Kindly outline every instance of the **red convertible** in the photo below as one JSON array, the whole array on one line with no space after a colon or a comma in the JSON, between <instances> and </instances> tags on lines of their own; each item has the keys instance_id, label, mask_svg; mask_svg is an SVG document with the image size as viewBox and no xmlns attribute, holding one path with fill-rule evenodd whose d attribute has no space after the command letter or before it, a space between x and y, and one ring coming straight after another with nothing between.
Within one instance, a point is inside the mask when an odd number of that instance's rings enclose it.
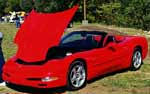
<instances>
[{"instance_id":1,"label":"red convertible","mask_svg":"<svg viewBox=\"0 0 150 94\"><path fill-rule=\"evenodd\" d=\"M3 78L8 85L10 83L15 85L32 87L37 88L53 88L63 86L67 86L68 90L76 90L81 88L85 86L88 80L92 79L98 76L124 69L129 68L132 70L136 70L140 68L143 60L146 56L148 51L148 46L146 38L139 36L123 36L111 33L106 30L78 30L70 33L66 33L62 38L63 33L69 22L72 17L77 9L77 6L63 12L56 13L52 14L47 14L39 13L32 11L23 24L17 34L15 40L16 45L17 43L18 49L16 55L9 59L3 68Z\"/></svg>"}]
</instances>

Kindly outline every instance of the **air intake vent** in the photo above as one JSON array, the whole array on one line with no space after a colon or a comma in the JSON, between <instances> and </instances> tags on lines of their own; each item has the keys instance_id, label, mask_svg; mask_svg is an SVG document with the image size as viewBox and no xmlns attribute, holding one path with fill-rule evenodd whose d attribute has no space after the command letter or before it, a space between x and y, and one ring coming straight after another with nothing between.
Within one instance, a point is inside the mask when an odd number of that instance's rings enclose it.
<instances>
[{"instance_id":1,"label":"air intake vent","mask_svg":"<svg viewBox=\"0 0 150 94\"><path fill-rule=\"evenodd\" d=\"M41 81L41 78L27 78L27 80L36 81Z\"/></svg>"},{"instance_id":2,"label":"air intake vent","mask_svg":"<svg viewBox=\"0 0 150 94\"><path fill-rule=\"evenodd\" d=\"M18 59L15 61L19 64L26 65L42 65L46 62L48 62L46 60L44 61L30 62L26 62L20 59Z\"/></svg>"}]
</instances>

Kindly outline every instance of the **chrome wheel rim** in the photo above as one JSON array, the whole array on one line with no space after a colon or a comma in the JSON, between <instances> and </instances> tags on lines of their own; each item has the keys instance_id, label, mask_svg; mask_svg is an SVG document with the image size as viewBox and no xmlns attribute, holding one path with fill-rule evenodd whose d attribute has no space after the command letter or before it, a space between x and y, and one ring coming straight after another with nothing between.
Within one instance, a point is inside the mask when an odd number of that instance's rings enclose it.
<instances>
[{"instance_id":1,"label":"chrome wheel rim","mask_svg":"<svg viewBox=\"0 0 150 94\"><path fill-rule=\"evenodd\" d=\"M138 51L136 51L133 57L133 65L135 68L139 68L141 66L142 62L142 57L140 52Z\"/></svg>"},{"instance_id":2,"label":"chrome wheel rim","mask_svg":"<svg viewBox=\"0 0 150 94\"><path fill-rule=\"evenodd\" d=\"M86 75L85 68L84 69L83 65L77 65L73 67L71 71L70 77L71 83L73 86L77 88L81 87L84 83L86 79Z\"/></svg>"}]
</instances>

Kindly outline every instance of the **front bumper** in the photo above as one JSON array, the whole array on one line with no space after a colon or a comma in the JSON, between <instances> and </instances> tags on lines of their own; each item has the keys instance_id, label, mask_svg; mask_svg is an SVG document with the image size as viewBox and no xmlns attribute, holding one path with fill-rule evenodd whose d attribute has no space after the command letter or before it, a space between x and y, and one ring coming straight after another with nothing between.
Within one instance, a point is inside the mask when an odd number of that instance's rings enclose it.
<instances>
[{"instance_id":1,"label":"front bumper","mask_svg":"<svg viewBox=\"0 0 150 94\"><path fill-rule=\"evenodd\" d=\"M19 64L16 62L12 60L10 60L4 65L3 69L3 73L2 76L5 82L6 81L8 83L16 84L18 85L31 87L38 88L53 88L62 86L66 85L66 80L67 74L65 73L67 73L63 68L62 66L62 68L58 67L57 63L59 62L56 60L47 62L52 64L44 65L23 65Z\"/></svg>"}]
</instances>

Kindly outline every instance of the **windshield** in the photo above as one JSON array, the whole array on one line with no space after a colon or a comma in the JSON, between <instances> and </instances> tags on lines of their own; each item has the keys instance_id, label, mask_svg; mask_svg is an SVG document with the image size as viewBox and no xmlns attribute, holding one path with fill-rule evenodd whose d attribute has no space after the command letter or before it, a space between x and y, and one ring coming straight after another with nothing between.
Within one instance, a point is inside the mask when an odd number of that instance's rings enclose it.
<instances>
[{"instance_id":1,"label":"windshield","mask_svg":"<svg viewBox=\"0 0 150 94\"><path fill-rule=\"evenodd\" d=\"M73 32L63 37L60 43L60 46L72 48L83 49L90 49L95 48L103 46L102 45L103 40L106 34L107 33L96 32L92 31L94 32L79 31L75 31L77 32Z\"/></svg>"}]
</instances>

